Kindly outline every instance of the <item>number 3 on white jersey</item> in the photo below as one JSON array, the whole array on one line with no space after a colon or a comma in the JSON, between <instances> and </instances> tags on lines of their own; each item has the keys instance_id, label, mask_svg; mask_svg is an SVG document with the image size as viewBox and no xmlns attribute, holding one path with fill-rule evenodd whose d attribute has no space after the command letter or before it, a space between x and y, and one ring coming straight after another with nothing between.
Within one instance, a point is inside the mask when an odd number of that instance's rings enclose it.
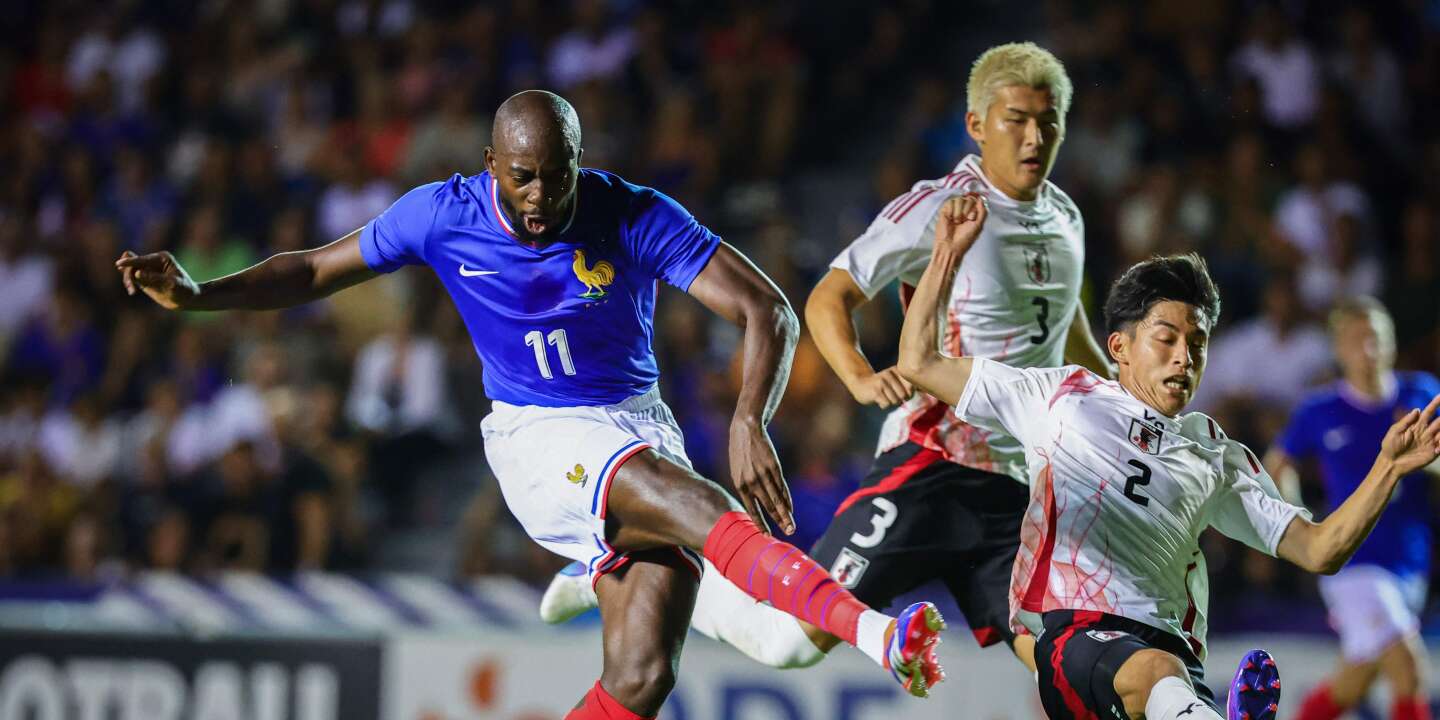
<instances>
[{"instance_id":1,"label":"number 3 on white jersey","mask_svg":"<svg viewBox=\"0 0 1440 720\"><path fill-rule=\"evenodd\" d=\"M892 501L881 497L872 498L872 505L877 509L877 513L871 517L872 531L865 536L857 532L851 535L850 542L854 545L861 548L872 548L878 545L884 538L888 529L893 525L898 516L898 508Z\"/></svg>"},{"instance_id":2,"label":"number 3 on white jersey","mask_svg":"<svg viewBox=\"0 0 1440 720\"><path fill-rule=\"evenodd\" d=\"M546 342L547 338L540 330L533 330L525 335L525 343L533 349L539 372L544 379L550 380L554 377L547 358ZM576 371L572 359L565 330L561 328L550 331L548 335L548 344L556 346L559 355L563 373L568 376L576 376Z\"/></svg>"}]
</instances>

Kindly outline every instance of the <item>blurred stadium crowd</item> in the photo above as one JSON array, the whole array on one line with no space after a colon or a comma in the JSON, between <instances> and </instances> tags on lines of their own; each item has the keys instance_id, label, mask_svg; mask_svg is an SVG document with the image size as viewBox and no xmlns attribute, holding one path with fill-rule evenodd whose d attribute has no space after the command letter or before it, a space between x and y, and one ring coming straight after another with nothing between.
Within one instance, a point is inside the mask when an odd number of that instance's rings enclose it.
<instances>
[{"instance_id":1,"label":"blurred stadium crowd","mask_svg":"<svg viewBox=\"0 0 1440 720\"><path fill-rule=\"evenodd\" d=\"M430 274L415 269L310 306L282 313L170 314L124 294L112 264L121 251L170 249L197 280L236 271L269 254L328 242L365 223L412 185L480 169L493 108L515 89L551 87L575 103L584 127L585 162L668 192L758 261L799 307L833 255L915 179L943 175L972 146L963 129L965 76L972 58L994 42L1032 38L1064 59L1077 90L1054 180L1076 199L1087 219L1087 298L1094 319L1106 285L1127 263L1154 253L1200 249L1224 288L1225 313L1198 404L1262 452L1300 393L1334 375L1322 313L1335 298L1360 291L1384 298L1397 319L1402 367L1440 370L1440 3L1234 2L1051 2L1021 14L1003 2L752 2L313 0L94 2L7 2L0 32L0 420L0 577L102 580L142 568L263 570L412 568L456 577L507 572L538 583L556 564L514 528L486 471L477 428L486 408L471 342ZM881 412L855 405L808 342L801 347L785 405L773 428L795 495L804 547L866 470ZM657 337L665 394L681 421L697 468L725 478L725 437L738 379L730 360L738 334L673 290L658 304ZM1240 585L1285 598L1310 591L1275 562L1214 537L1208 547L1219 598ZM863 345L877 364L893 359L899 308L892 298L863 311Z\"/></svg>"}]
</instances>

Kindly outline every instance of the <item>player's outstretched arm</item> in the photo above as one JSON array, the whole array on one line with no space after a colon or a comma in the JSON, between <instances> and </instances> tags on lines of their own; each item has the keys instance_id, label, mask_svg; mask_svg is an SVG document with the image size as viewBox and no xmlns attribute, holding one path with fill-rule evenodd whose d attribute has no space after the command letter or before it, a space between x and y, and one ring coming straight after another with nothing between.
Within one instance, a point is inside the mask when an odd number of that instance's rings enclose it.
<instances>
[{"instance_id":1,"label":"player's outstretched arm","mask_svg":"<svg viewBox=\"0 0 1440 720\"><path fill-rule=\"evenodd\" d=\"M940 210L936 224L934 248L931 260L916 288L907 310L901 335L898 368L901 375L915 386L950 405L956 404L968 382L972 362L970 358L949 358L939 352L939 319L943 303L949 298L956 274L965 255L973 245L983 227L987 212L985 201L975 193L948 199Z\"/></svg>"},{"instance_id":2,"label":"player's outstretched arm","mask_svg":"<svg viewBox=\"0 0 1440 720\"><path fill-rule=\"evenodd\" d=\"M806 323L813 341L823 357L858 403L888 408L901 404L911 397L913 390L893 366L876 372L859 345L859 334L854 322L854 312L869 300L850 273L842 268L831 268L812 291L804 308Z\"/></svg>"},{"instance_id":3,"label":"player's outstretched arm","mask_svg":"<svg viewBox=\"0 0 1440 720\"><path fill-rule=\"evenodd\" d=\"M128 295L141 290L159 305L172 310L217 310L240 309L261 310L285 308L312 301L372 278L376 275L365 263L359 245L359 229L327 245L309 250L277 254L247 269L219 278L199 283L193 281L168 251L139 256L127 251L115 262Z\"/></svg>"},{"instance_id":4,"label":"player's outstretched arm","mask_svg":"<svg viewBox=\"0 0 1440 720\"><path fill-rule=\"evenodd\" d=\"M1381 449L1370 471L1355 491L1324 522L1316 523L1297 517L1285 531L1277 550L1279 556L1313 572L1333 574L1343 567L1365 539L1387 505L1400 478L1435 462L1440 455L1440 418L1435 417L1440 405L1440 396L1436 396L1423 411L1413 410L1391 426L1382 443Z\"/></svg>"},{"instance_id":5,"label":"player's outstretched arm","mask_svg":"<svg viewBox=\"0 0 1440 720\"><path fill-rule=\"evenodd\" d=\"M791 498L773 445L768 437L767 426L778 407L786 387L799 334L799 321L781 290L740 252L723 242L687 291L712 311L744 329L742 385L730 429L730 467L735 488L747 510L757 524L765 528L764 513L775 520L787 535L795 530Z\"/></svg>"}]
</instances>

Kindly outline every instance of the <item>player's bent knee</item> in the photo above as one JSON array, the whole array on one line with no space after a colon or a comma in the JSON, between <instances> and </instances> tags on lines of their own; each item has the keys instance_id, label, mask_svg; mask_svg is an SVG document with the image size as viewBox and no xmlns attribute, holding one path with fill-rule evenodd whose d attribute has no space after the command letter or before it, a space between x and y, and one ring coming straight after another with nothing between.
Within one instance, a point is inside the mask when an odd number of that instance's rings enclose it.
<instances>
[{"instance_id":1,"label":"player's bent knee","mask_svg":"<svg viewBox=\"0 0 1440 720\"><path fill-rule=\"evenodd\" d=\"M606 668L602 683L610 694L629 709L643 716L651 716L656 714L675 686L676 678L674 667L668 658L655 657L626 663L622 667Z\"/></svg>"},{"instance_id":2,"label":"player's bent knee","mask_svg":"<svg viewBox=\"0 0 1440 720\"><path fill-rule=\"evenodd\" d=\"M1188 671L1178 657L1168 652L1155 649L1147 649L1137 652L1124 662L1115 675L1114 684L1115 691L1123 701L1127 713L1133 717L1143 715L1152 688L1165 677L1178 677L1189 681Z\"/></svg>"}]
</instances>

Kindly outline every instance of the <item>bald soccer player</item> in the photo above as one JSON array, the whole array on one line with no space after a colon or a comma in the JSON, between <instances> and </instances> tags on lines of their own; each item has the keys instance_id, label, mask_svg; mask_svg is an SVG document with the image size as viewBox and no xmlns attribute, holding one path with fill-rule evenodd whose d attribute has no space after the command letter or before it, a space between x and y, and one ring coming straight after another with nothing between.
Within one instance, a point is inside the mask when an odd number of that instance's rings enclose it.
<instances>
[{"instance_id":1,"label":"bald soccer player","mask_svg":"<svg viewBox=\"0 0 1440 720\"><path fill-rule=\"evenodd\" d=\"M472 336L493 408L482 424L486 454L510 509L537 543L583 564L599 598L604 634L604 670L568 719L655 717L673 685L704 559L746 592L857 646L918 697L944 677L934 653L944 621L931 603L915 603L893 618L873 610L854 598L801 550L766 533L764 514L792 533L790 496L766 428L787 383L799 323L782 293L764 274L667 196L600 170L581 168L581 128L572 105L550 92L526 91L507 99L496 112L491 146L484 149L485 172L419 186L363 227L321 248L275 255L241 272L202 283L193 282L170 254L125 255L116 262L130 294L139 289L165 308L180 310L275 309L302 304L408 265L428 265L446 287ZM676 422L660 397L651 336L657 279L674 285L743 329L743 383L730 430L730 461L738 499L691 469Z\"/></svg>"}]
</instances>

